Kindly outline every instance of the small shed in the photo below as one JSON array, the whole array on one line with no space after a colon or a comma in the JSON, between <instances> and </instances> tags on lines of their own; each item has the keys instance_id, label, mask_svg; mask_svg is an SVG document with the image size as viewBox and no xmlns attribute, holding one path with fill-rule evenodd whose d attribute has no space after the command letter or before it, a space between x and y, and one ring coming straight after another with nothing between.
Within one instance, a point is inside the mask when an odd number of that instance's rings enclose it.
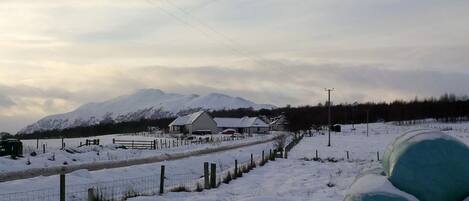
<instances>
[{"instance_id":1,"label":"small shed","mask_svg":"<svg viewBox=\"0 0 469 201\"><path fill-rule=\"evenodd\" d=\"M337 124L333 125L332 125L330 129L331 131L336 132L341 132L341 125Z\"/></svg>"}]
</instances>

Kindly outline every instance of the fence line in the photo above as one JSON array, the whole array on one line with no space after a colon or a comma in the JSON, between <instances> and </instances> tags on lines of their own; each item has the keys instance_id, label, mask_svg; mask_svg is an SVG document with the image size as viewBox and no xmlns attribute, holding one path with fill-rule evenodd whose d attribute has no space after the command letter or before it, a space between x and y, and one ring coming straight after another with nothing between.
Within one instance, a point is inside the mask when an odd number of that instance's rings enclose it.
<instances>
[{"instance_id":1,"label":"fence line","mask_svg":"<svg viewBox=\"0 0 469 201\"><path fill-rule=\"evenodd\" d=\"M144 195L154 195L158 194L160 185L160 174L154 174L140 177L120 179L93 183L66 185L65 189L67 201L88 201L88 197L89 189L92 188L96 194L96 198L100 200L117 201L122 201L129 197ZM40 189L29 191L25 191L0 194L0 201L60 201L60 189L56 187L51 187L49 188ZM189 191L197 190L198 186L204 186L204 176L192 173L184 173L180 174L173 174L165 175L164 182L164 192L168 192L176 190L181 187ZM229 171L233 175L234 173L234 165L230 163L229 165L218 164L222 167L218 168L216 177L217 187ZM238 164L238 170L242 171L246 168L251 167L251 157L247 159L242 159ZM259 165L263 160L259 152L258 157L253 158L255 164Z\"/></svg>"}]
</instances>

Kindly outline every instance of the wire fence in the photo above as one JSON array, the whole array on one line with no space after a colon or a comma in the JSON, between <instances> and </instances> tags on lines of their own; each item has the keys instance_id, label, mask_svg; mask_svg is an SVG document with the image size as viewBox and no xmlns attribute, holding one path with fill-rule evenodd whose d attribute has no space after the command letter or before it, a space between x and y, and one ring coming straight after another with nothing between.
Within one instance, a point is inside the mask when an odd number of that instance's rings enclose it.
<instances>
[{"instance_id":1,"label":"wire fence","mask_svg":"<svg viewBox=\"0 0 469 201\"><path fill-rule=\"evenodd\" d=\"M155 195L160 193L161 174L154 174L145 176L133 178L118 179L93 183L77 184L64 185L65 191L65 200L70 201L89 201L90 192L94 200L121 201L127 198L144 195ZM171 170L164 175L164 192L195 191L204 186L204 175L201 167L201 172L194 172L175 174L171 174ZM22 191L0 194L0 201L61 201L61 185L58 186L34 190ZM232 163L217 163L216 178L217 186L222 183L227 174L235 175L235 168L239 172L252 168L252 164L260 164L263 160L260 152L255 158L254 155L239 159L236 168L234 158ZM268 154L265 154L264 159L268 158Z\"/></svg>"}]
</instances>

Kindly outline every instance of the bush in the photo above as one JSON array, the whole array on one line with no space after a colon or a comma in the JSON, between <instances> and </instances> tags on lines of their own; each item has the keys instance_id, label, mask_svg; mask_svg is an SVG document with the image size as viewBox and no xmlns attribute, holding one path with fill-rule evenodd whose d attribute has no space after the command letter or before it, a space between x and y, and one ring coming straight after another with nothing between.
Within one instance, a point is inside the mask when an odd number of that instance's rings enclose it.
<instances>
[{"instance_id":1,"label":"bush","mask_svg":"<svg viewBox=\"0 0 469 201\"><path fill-rule=\"evenodd\" d=\"M202 192L204 189L204 187L199 183L197 183L196 186L196 190L194 191L198 192Z\"/></svg>"},{"instance_id":2,"label":"bush","mask_svg":"<svg viewBox=\"0 0 469 201\"><path fill-rule=\"evenodd\" d=\"M233 179L229 170L226 176L226 177L223 178L223 183L227 184Z\"/></svg>"}]
</instances>

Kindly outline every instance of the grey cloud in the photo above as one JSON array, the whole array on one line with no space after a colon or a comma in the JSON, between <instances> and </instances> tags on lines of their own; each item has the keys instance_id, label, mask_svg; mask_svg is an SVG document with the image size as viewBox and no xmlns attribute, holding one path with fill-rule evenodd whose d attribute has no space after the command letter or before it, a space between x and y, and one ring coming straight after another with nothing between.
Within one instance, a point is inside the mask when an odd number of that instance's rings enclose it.
<instances>
[{"instance_id":1,"label":"grey cloud","mask_svg":"<svg viewBox=\"0 0 469 201\"><path fill-rule=\"evenodd\" d=\"M140 69L141 73L145 72L149 75L174 78L163 88L183 92L204 93L208 91L225 91L235 94L242 94L252 99L266 101L280 105L291 104L295 105L304 104L316 104L324 99L323 89L328 86L337 88L336 95L343 102L348 102L374 100L381 100L385 98L381 94L392 93L399 95L393 98L411 98L415 96L438 96L446 92L465 94L469 93L469 89L463 86L469 86L469 74L465 73L449 72L444 73L430 70L398 70L367 66L347 66L336 64L321 65L307 64L302 64L290 64L286 67L271 68L267 67L261 67L250 69L237 69L218 67L200 67L180 68L158 67L148 67ZM383 101L392 101L388 99Z\"/></svg>"},{"instance_id":2,"label":"grey cloud","mask_svg":"<svg viewBox=\"0 0 469 201\"><path fill-rule=\"evenodd\" d=\"M11 97L13 96L28 97L46 97L53 98L68 99L73 95L66 89L58 87L43 89L41 88L24 85L16 85L12 86L8 85L4 85L0 84L0 93L5 94L6 94Z\"/></svg>"},{"instance_id":3,"label":"grey cloud","mask_svg":"<svg viewBox=\"0 0 469 201\"><path fill-rule=\"evenodd\" d=\"M9 107L15 105L16 103L7 96L0 94L0 108L3 107Z\"/></svg>"}]
</instances>

